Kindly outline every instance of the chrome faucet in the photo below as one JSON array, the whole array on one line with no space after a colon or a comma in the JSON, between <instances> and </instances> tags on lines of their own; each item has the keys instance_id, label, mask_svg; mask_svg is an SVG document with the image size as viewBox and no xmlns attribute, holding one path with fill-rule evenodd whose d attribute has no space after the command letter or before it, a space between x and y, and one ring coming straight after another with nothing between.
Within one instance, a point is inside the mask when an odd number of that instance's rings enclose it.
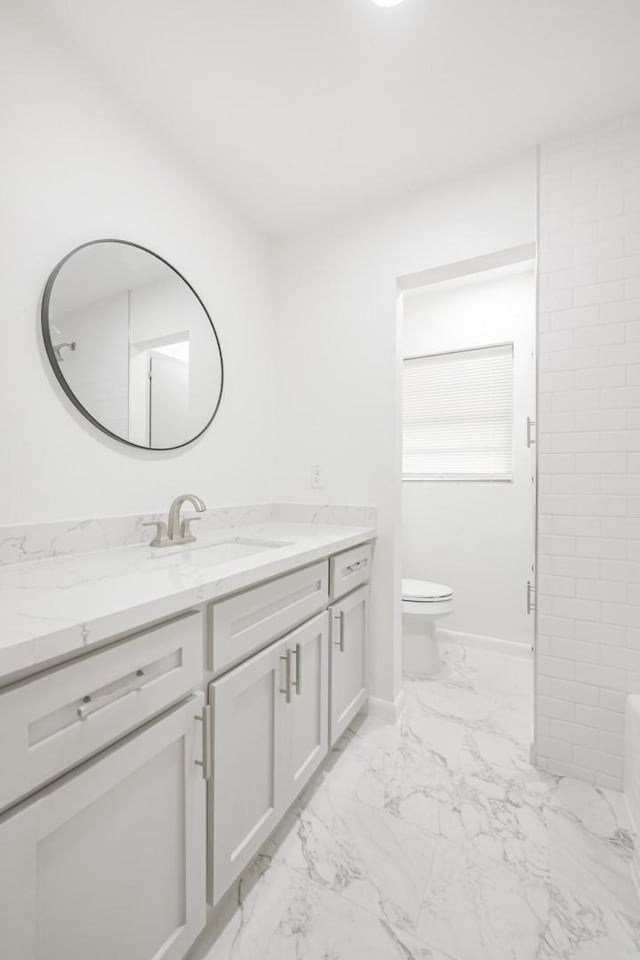
<instances>
[{"instance_id":1,"label":"chrome faucet","mask_svg":"<svg viewBox=\"0 0 640 960\"><path fill-rule=\"evenodd\" d=\"M163 521L151 521L144 524L146 526L156 526L156 534L149 544L154 547L164 547L179 544L194 542L196 538L191 531L190 524L201 518L192 516L181 519L181 510L184 502L190 502L198 512L203 513L206 509L204 502L197 496L190 494L186 494L176 497L170 507L168 518L168 525Z\"/></svg>"}]
</instances>

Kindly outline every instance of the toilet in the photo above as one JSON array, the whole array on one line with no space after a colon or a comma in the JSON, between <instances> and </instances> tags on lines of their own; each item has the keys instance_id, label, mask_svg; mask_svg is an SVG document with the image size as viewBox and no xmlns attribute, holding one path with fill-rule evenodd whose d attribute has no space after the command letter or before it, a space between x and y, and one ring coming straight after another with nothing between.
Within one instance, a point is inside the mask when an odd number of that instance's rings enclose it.
<instances>
[{"instance_id":1,"label":"toilet","mask_svg":"<svg viewBox=\"0 0 640 960\"><path fill-rule=\"evenodd\" d=\"M435 627L436 621L454 612L453 591L451 587L432 582L412 579L402 579L403 658L403 672L413 676L430 676L440 671L442 665Z\"/></svg>"}]
</instances>

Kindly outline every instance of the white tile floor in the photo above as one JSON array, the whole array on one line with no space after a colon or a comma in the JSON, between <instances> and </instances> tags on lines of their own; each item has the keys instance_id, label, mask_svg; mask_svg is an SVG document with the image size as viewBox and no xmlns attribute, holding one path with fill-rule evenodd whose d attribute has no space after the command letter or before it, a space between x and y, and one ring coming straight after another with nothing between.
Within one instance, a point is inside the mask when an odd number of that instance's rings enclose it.
<instances>
[{"instance_id":1,"label":"white tile floor","mask_svg":"<svg viewBox=\"0 0 640 960\"><path fill-rule=\"evenodd\" d=\"M530 662L485 651L452 647L446 650L447 669L432 681L406 681L407 705L399 725L392 726L370 718L357 720L265 850L221 908L216 944L197 953L209 960L531 960L630 960L640 956L640 903L630 877L632 841L621 795L536 770L528 762L532 705Z\"/></svg>"}]
</instances>

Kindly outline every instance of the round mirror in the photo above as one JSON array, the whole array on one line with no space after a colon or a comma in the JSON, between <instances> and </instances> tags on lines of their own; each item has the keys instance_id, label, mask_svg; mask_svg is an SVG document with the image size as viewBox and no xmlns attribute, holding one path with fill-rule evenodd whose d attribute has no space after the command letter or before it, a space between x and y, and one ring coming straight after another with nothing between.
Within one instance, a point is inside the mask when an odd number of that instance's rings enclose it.
<instances>
[{"instance_id":1,"label":"round mirror","mask_svg":"<svg viewBox=\"0 0 640 960\"><path fill-rule=\"evenodd\" d=\"M57 378L72 402L95 426L118 440L142 448L164 450L185 446L204 432L214 418L220 403L223 383L223 366L219 341L209 314L194 289L173 266L156 254L136 244L117 240L98 240L85 244L68 254L53 270L46 285L42 307L42 327L46 351Z\"/></svg>"}]
</instances>

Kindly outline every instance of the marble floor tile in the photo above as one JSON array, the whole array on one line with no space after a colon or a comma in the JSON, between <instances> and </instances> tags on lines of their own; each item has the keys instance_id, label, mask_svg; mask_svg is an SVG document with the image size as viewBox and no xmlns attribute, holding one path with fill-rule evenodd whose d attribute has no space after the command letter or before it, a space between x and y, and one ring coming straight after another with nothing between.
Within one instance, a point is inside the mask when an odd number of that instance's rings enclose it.
<instances>
[{"instance_id":1,"label":"marble floor tile","mask_svg":"<svg viewBox=\"0 0 640 960\"><path fill-rule=\"evenodd\" d=\"M640 917L640 903L630 878L632 849L630 839L625 842L618 836L602 838L589 832L581 821L568 817L563 813L549 812L546 822L549 848L550 878L553 883L570 890L578 896L614 910L619 910Z\"/></svg>"},{"instance_id":2,"label":"marble floor tile","mask_svg":"<svg viewBox=\"0 0 640 960\"><path fill-rule=\"evenodd\" d=\"M584 900L569 890L552 885L550 894L549 913L534 960L636 960L640 955L640 923L637 916L630 916L593 901Z\"/></svg>"},{"instance_id":3,"label":"marble floor tile","mask_svg":"<svg viewBox=\"0 0 640 960\"><path fill-rule=\"evenodd\" d=\"M438 716L451 722L506 737L515 743L524 744L531 741L532 725L532 711L522 711L522 703L532 703L532 691L521 691L517 685L511 688L507 687L503 680L487 681L480 685L481 674L476 680L477 668L472 675L470 671L447 677L441 682L436 679L421 681L409 681L406 686L407 694L407 712ZM531 671L531 663L514 659L514 663L523 664Z\"/></svg>"},{"instance_id":4,"label":"marble floor tile","mask_svg":"<svg viewBox=\"0 0 640 960\"><path fill-rule=\"evenodd\" d=\"M525 872L520 872L482 856L471 848L440 839L432 873L432 879L418 923L417 938L464 960L532 960L535 956L549 910L550 896L547 882Z\"/></svg>"},{"instance_id":5,"label":"marble floor tile","mask_svg":"<svg viewBox=\"0 0 640 960\"><path fill-rule=\"evenodd\" d=\"M268 941L276 930L281 918L299 886L299 878L289 869L266 858L259 858L258 862L251 865L238 883L234 885L218 906L214 918L188 955L189 960L257 960L262 954Z\"/></svg>"},{"instance_id":6,"label":"marble floor tile","mask_svg":"<svg viewBox=\"0 0 640 960\"><path fill-rule=\"evenodd\" d=\"M405 681L406 709L398 724L390 725L373 717L357 718L338 744L216 917L213 929L218 940L193 955L193 960L412 960L629 960L640 957L640 903L631 878L633 839L622 795L536 769L529 763L533 702L530 662L489 651L445 648L445 669L434 679Z\"/></svg>"},{"instance_id":7,"label":"marble floor tile","mask_svg":"<svg viewBox=\"0 0 640 960\"><path fill-rule=\"evenodd\" d=\"M473 849L478 854L499 864L508 864L522 868L535 877L547 878L549 868L547 834L544 811L536 794L527 792L526 785L514 782L496 780L479 782L459 775L453 779L451 793L440 802L440 836L461 846Z\"/></svg>"},{"instance_id":8,"label":"marble floor tile","mask_svg":"<svg viewBox=\"0 0 640 960\"><path fill-rule=\"evenodd\" d=\"M606 839L610 842L627 849L631 847L631 820L625 798L622 794L581 781L566 777L554 777L554 787L549 797L549 807L571 819L581 823L586 831L594 836Z\"/></svg>"},{"instance_id":9,"label":"marble floor tile","mask_svg":"<svg viewBox=\"0 0 640 960\"><path fill-rule=\"evenodd\" d=\"M435 725L428 739L423 739L413 723L404 720L396 725L380 725L377 720L373 726L367 718L364 723L355 725L347 749L341 752L336 764L330 767L324 781L327 788L382 811L399 820L437 835L439 831L439 804L441 795L448 793L447 781L451 773L451 753L457 756L462 739L461 728L452 728L453 743L449 732L444 734L443 726L438 720L440 739L435 738Z\"/></svg>"},{"instance_id":10,"label":"marble floor tile","mask_svg":"<svg viewBox=\"0 0 640 960\"><path fill-rule=\"evenodd\" d=\"M348 902L341 897L308 881L302 881L297 893L289 903L260 960L458 960L450 954L423 943L416 942L412 938L392 927L386 920Z\"/></svg>"},{"instance_id":11,"label":"marble floor tile","mask_svg":"<svg viewBox=\"0 0 640 960\"><path fill-rule=\"evenodd\" d=\"M377 914L396 927L413 932L430 878L437 842L435 837L400 822L386 813L321 786L283 831L276 834L273 859L303 874L318 885L341 895L348 900Z\"/></svg>"}]
</instances>

